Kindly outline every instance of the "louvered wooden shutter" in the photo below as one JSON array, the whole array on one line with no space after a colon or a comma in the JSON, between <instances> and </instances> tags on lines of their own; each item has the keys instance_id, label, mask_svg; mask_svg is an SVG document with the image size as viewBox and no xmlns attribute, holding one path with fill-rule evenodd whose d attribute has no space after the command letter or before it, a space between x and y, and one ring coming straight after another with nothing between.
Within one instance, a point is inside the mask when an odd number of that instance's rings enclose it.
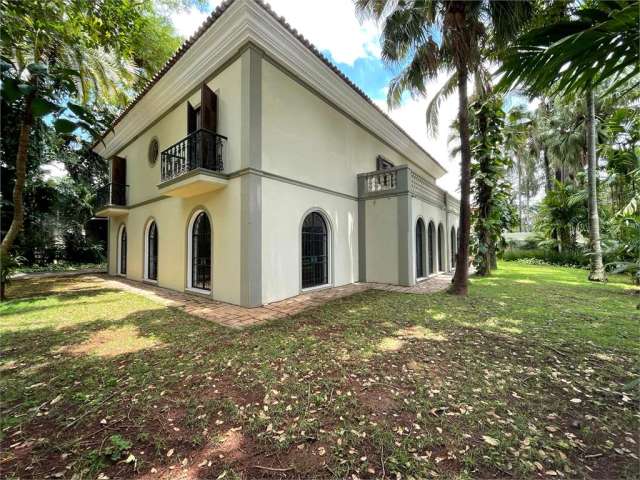
<instances>
[{"instance_id":1,"label":"louvered wooden shutter","mask_svg":"<svg viewBox=\"0 0 640 480\"><path fill-rule=\"evenodd\" d=\"M111 160L111 179L112 183L119 185L126 185L126 159L118 156L114 156Z\"/></svg>"},{"instance_id":2,"label":"louvered wooden shutter","mask_svg":"<svg viewBox=\"0 0 640 480\"><path fill-rule=\"evenodd\" d=\"M217 133L217 95L204 83L201 90L201 128Z\"/></svg>"},{"instance_id":3,"label":"louvered wooden shutter","mask_svg":"<svg viewBox=\"0 0 640 480\"><path fill-rule=\"evenodd\" d=\"M196 111L188 101L187 103L187 124L188 134L195 132L197 128L197 118Z\"/></svg>"}]
</instances>

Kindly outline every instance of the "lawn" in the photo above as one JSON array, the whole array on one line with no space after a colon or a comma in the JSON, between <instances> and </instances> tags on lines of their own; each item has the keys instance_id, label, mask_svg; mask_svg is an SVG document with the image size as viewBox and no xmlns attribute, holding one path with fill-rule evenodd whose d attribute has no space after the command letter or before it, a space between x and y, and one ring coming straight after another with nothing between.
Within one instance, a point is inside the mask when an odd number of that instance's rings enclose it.
<instances>
[{"instance_id":1,"label":"lawn","mask_svg":"<svg viewBox=\"0 0 640 480\"><path fill-rule=\"evenodd\" d=\"M101 279L51 278L15 282L8 294L15 299L0 305L1 478L162 478L166 479L267 478L638 478L639 411L637 391L624 386L639 376L639 296L626 279L614 278L606 285L587 283L585 270L525 265L509 262L489 279L473 279L469 298L368 291L295 316L240 331L225 328L130 293L106 288Z\"/></svg>"}]
</instances>

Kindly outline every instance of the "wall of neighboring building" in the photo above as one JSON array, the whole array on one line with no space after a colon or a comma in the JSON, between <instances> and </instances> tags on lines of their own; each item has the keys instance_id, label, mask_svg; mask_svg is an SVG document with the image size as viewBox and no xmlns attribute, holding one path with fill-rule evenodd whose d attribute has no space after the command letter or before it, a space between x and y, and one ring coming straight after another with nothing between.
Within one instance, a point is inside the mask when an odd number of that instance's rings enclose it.
<instances>
[{"instance_id":1,"label":"wall of neighboring building","mask_svg":"<svg viewBox=\"0 0 640 480\"><path fill-rule=\"evenodd\" d=\"M330 222L330 236L329 284L336 286L343 285L358 281L358 251L357 202L351 199L268 178L263 178L262 187L262 302L267 303L297 295L301 292L301 229L303 220L312 209L318 211Z\"/></svg>"}]
</instances>

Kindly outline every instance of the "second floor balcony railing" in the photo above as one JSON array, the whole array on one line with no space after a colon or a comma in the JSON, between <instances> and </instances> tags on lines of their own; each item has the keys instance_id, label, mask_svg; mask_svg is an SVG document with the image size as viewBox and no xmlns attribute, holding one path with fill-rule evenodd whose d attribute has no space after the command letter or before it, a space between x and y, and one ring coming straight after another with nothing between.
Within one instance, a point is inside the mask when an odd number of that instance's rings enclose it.
<instances>
[{"instance_id":1,"label":"second floor balcony railing","mask_svg":"<svg viewBox=\"0 0 640 480\"><path fill-rule=\"evenodd\" d=\"M128 189L128 185L125 185L113 183L109 183L98 189L96 195L96 212L106 207L113 206L127 206Z\"/></svg>"},{"instance_id":2,"label":"second floor balcony railing","mask_svg":"<svg viewBox=\"0 0 640 480\"><path fill-rule=\"evenodd\" d=\"M224 167L223 162L223 148L227 138L205 129L199 129L165 150L161 154L161 182L169 181L196 169L204 169L216 172L222 172Z\"/></svg>"}]
</instances>

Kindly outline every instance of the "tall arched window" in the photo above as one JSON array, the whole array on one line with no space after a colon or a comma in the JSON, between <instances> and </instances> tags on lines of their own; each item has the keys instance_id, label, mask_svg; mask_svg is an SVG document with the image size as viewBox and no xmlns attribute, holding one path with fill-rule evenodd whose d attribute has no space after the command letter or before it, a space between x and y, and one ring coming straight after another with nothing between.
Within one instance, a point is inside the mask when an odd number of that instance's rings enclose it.
<instances>
[{"instance_id":1,"label":"tall arched window","mask_svg":"<svg viewBox=\"0 0 640 480\"><path fill-rule=\"evenodd\" d=\"M438 267L439 271L444 271L445 268L444 263L444 254L445 242L444 229L442 224L439 224L438 229Z\"/></svg>"},{"instance_id":2,"label":"tall arched window","mask_svg":"<svg viewBox=\"0 0 640 480\"><path fill-rule=\"evenodd\" d=\"M156 221L151 221L147 228L145 238L146 238L145 245L145 278L149 280L157 281L158 275L158 231Z\"/></svg>"},{"instance_id":3,"label":"tall arched window","mask_svg":"<svg viewBox=\"0 0 640 480\"><path fill-rule=\"evenodd\" d=\"M301 236L301 249L302 255L301 262L302 288L309 288L317 286L324 285L329 283L329 258L328 229L326 221L320 213L316 212L310 212L303 221Z\"/></svg>"},{"instance_id":4,"label":"tall arched window","mask_svg":"<svg viewBox=\"0 0 640 480\"><path fill-rule=\"evenodd\" d=\"M425 227L424 222L420 217L416 224L415 240L416 256L416 278L422 278L426 276L425 267Z\"/></svg>"},{"instance_id":5,"label":"tall arched window","mask_svg":"<svg viewBox=\"0 0 640 480\"><path fill-rule=\"evenodd\" d=\"M456 261L457 247L457 241L456 236L455 227L453 227L452 226L450 236L451 234L451 268L455 268Z\"/></svg>"},{"instance_id":6,"label":"tall arched window","mask_svg":"<svg viewBox=\"0 0 640 480\"><path fill-rule=\"evenodd\" d=\"M429 274L435 273L435 226L433 222L429 222L428 229L428 246Z\"/></svg>"},{"instance_id":7,"label":"tall arched window","mask_svg":"<svg viewBox=\"0 0 640 480\"><path fill-rule=\"evenodd\" d=\"M189 270L189 287L198 290L211 291L211 225L207 215L203 210L195 213L190 224L189 235L189 255L190 259Z\"/></svg>"},{"instance_id":8,"label":"tall arched window","mask_svg":"<svg viewBox=\"0 0 640 480\"><path fill-rule=\"evenodd\" d=\"M127 236L126 227L123 225L120 230L119 243L118 273L122 275L126 275L127 271Z\"/></svg>"}]
</instances>

